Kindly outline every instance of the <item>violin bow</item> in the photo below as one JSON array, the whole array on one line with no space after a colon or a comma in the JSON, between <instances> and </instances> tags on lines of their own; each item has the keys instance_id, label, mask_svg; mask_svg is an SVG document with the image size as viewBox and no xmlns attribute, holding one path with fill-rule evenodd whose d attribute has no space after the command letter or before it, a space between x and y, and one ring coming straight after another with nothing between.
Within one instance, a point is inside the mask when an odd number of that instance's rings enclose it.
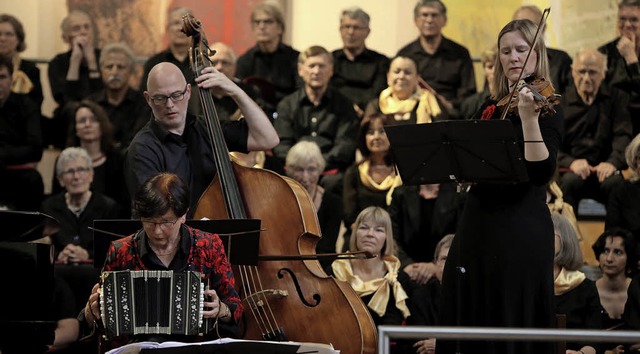
<instances>
[{"instance_id":1,"label":"violin bow","mask_svg":"<svg viewBox=\"0 0 640 354\"><path fill-rule=\"evenodd\" d=\"M514 98L518 88L518 84L522 78L524 73L524 69L528 63L531 53L534 49L538 38L541 32L542 26L545 24L550 12L550 8L546 8L543 12L542 16L539 22L531 45L523 64L523 68L514 84L512 89L509 95L509 99L503 111L500 119L503 120L505 119L509 110L510 105Z\"/></svg>"}]
</instances>

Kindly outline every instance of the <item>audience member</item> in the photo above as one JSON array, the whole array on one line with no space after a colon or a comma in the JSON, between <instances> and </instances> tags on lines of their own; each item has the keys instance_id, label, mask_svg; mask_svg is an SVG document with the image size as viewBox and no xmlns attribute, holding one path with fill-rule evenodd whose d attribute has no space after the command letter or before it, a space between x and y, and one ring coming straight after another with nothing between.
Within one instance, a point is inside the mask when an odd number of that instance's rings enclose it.
<instances>
[{"instance_id":1,"label":"audience member","mask_svg":"<svg viewBox=\"0 0 640 354\"><path fill-rule=\"evenodd\" d=\"M402 270L399 261L396 257L391 224L388 213L383 208L371 206L363 210L356 219L349 245L349 251L368 251L376 256L374 258L364 259L336 259L332 264L331 270L337 279L348 283L367 305L369 311L376 325L402 325L410 315L407 292L411 292L411 286L409 278Z\"/></svg>"},{"instance_id":2,"label":"audience member","mask_svg":"<svg viewBox=\"0 0 640 354\"><path fill-rule=\"evenodd\" d=\"M495 94L494 79L495 66L497 54L497 47L493 47L482 52L480 58L485 78L485 85L482 91L480 91L466 98L462 101L460 110L462 119L470 119L480 108L485 101Z\"/></svg>"},{"instance_id":3,"label":"audience member","mask_svg":"<svg viewBox=\"0 0 640 354\"><path fill-rule=\"evenodd\" d=\"M605 225L605 229L615 228L614 227L626 229L633 233L636 240L640 240L640 203L640 135L637 135L627 147L625 153L626 161L631 170L629 180L625 180L622 184L616 187L611 193L609 199Z\"/></svg>"},{"instance_id":4,"label":"audience member","mask_svg":"<svg viewBox=\"0 0 640 354\"><path fill-rule=\"evenodd\" d=\"M334 175L325 175L321 182L328 191L340 195L342 175L348 166L352 164L355 158L357 127L358 120L352 104L347 98L335 89L329 86L329 81L333 72L333 57L325 48L318 46L312 46L301 53L298 62L298 71L304 82L304 86L282 100L278 106L278 118L273 122L281 143L273 149L276 156L282 160L286 158L288 151L297 141L306 140L314 141L320 148L327 165L325 170L333 170Z\"/></svg>"},{"instance_id":5,"label":"audience member","mask_svg":"<svg viewBox=\"0 0 640 354\"><path fill-rule=\"evenodd\" d=\"M412 315L408 320L408 325L425 326L438 326L440 293L440 289L443 271L454 236L454 234L446 235L437 243L433 257L435 268L434 276L426 284L420 285L415 288L410 296L410 308ZM418 354L432 354L435 352L436 340L434 337L417 341L413 346Z\"/></svg>"},{"instance_id":6,"label":"audience member","mask_svg":"<svg viewBox=\"0 0 640 354\"><path fill-rule=\"evenodd\" d=\"M566 328L573 329L602 329L602 308L596 286L592 280L586 278L585 274L579 271L584 263L576 232L570 221L559 213L552 213L551 216L554 224L555 238L554 275L555 313L566 315ZM577 343L566 343L567 350L574 353L595 354L597 346L593 344Z\"/></svg>"},{"instance_id":7,"label":"audience member","mask_svg":"<svg viewBox=\"0 0 640 354\"><path fill-rule=\"evenodd\" d=\"M135 57L127 45L122 43L113 43L107 45L102 49L100 63L101 76L104 84L104 89L88 96L87 99L98 103L105 111L113 127L113 136L117 147L122 150L126 149L138 130L148 121L151 115L150 109L144 100L142 94L129 86L130 80L135 68Z\"/></svg>"},{"instance_id":8,"label":"audience member","mask_svg":"<svg viewBox=\"0 0 640 354\"><path fill-rule=\"evenodd\" d=\"M340 33L343 43L343 47L332 52L334 64L334 71L330 83L353 102L354 108L361 118L364 114L364 110L369 101L377 96L385 87L386 74L390 63L388 58L384 55L367 48L365 42L370 32L370 16L360 8L352 7L342 11L340 18Z\"/></svg>"},{"instance_id":9,"label":"audience member","mask_svg":"<svg viewBox=\"0 0 640 354\"><path fill-rule=\"evenodd\" d=\"M314 142L306 141L300 141L293 146L287 154L286 167L287 176L291 177L302 185L308 192L315 207L320 227L322 233L321 238L316 245L316 253L336 253L336 245L342 220L343 211L341 199L332 193L325 193L325 189L318 184L320 174L324 170L325 162L319 147ZM328 258L321 258L320 262L324 269L330 265L332 260Z\"/></svg>"},{"instance_id":10,"label":"audience member","mask_svg":"<svg viewBox=\"0 0 640 354\"><path fill-rule=\"evenodd\" d=\"M59 104L52 120L47 122L45 141L49 144L54 144L58 146L63 146L66 139L65 135L67 122L63 122L59 114L67 102L82 100L92 93L99 91L103 88L99 67L100 50L95 48L96 40L95 25L87 13L79 10L72 10L64 19L61 25L63 40L70 46L68 51L57 55L49 62L48 75L51 90L54 100Z\"/></svg>"},{"instance_id":11,"label":"audience member","mask_svg":"<svg viewBox=\"0 0 640 354\"><path fill-rule=\"evenodd\" d=\"M405 272L410 276L412 280L420 284L426 283L436 272L435 261L432 257L437 246L437 242L445 235L456 232L457 224L462 211L464 194L457 192L454 184L427 184L418 186L409 185L396 188L393 192L388 211L391 217L398 256Z\"/></svg>"},{"instance_id":12,"label":"audience member","mask_svg":"<svg viewBox=\"0 0 640 354\"><path fill-rule=\"evenodd\" d=\"M194 212L197 201L213 179L216 172L213 152L208 148L210 141L203 121L187 113L187 102L191 94L191 87L180 70L175 64L164 62L156 65L150 72L148 82L148 91L144 91L144 96L153 113L153 117L134 138L127 152L125 160L125 177L131 196L147 178L160 172L173 172L190 185L191 194L190 212ZM230 95L235 101L244 117L242 120L221 122L224 135L229 151L265 150L270 149L278 143L277 134L265 114L249 96L224 75L212 67L206 67L196 81L199 86L210 90L214 94Z\"/></svg>"},{"instance_id":13,"label":"audience member","mask_svg":"<svg viewBox=\"0 0 640 354\"><path fill-rule=\"evenodd\" d=\"M570 56L564 51L547 47L547 53L549 64L550 77L545 79L549 80L553 84L556 93L563 95L572 83L571 68L572 60ZM527 19L536 24L539 24L543 14L541 10L536 5L522 5L514 13L512 19ZM544 36L544 32L546 31L546 25L543 26L541 36Z\"/></svg>"},{"instance_id":14,"label":"audience member","mask_svg":"<svg viewBox=\"0 0 640 354\"><path fill-rule=\"evenodd\" d=\"M189 186L176 175L167 173L161 173L151 177L143 183L135 195L133 202L133 217L141 221L142 229L131 235L111 243L102 271L141 270L168 270L176 272L194 271L202 273L204 281L212 287L204 291L205 297L203 319L216 319L218 333L225 336L235 336L238 322L243 312L242 302L234 288L235 280L222 243L217 234L211 234L185 225L190 202ZM84 324L93 327L101 317L100 294L99 284L96 283L81 315ZM127 337L111 341L114 345L126 343ZM131 340L145 340L145 335L140 335L136 338L127 338ZM173 339L169 336L158 335L164 339ZM179 336L182 342L185 336Z\"/></svg>"},{"instance_id":15,"label":"audience member","mask_svg":"<svg viewBox=\"0 0 640 354\"><path fill-rule=\"evenodd\" d=\"M625 168L624 151L631 138L631 123L627 107L629 95L603 82L606 69L606 58L596 50L586 49L578 53L572 66L574 85L569 88L561 101L564 117L565 130L563 142L558 155L559 166L569 170L560 176L560 184L566 201L576 210L581 199L590 197L606 204L612 189L624 181L619 171Z\"/></svg>"},{"instance_id":16,"label":"audience member","mask_svg":"<svg viewBox=\"0 0 640 354\"><path fill-rule=\"evenodd\" d=\"M443 36L442 29L447 24L447 17L446 8L443 2L439 0L418 0L414 8L414 21L420 33L418 38L398 51L397 55L412 58L417 65L417 71L421 78L427 83L438 93L438 97L451 117L459 117L459 110L462 100L476 92L476 88L473 64L468 49Z\"/></svg>"},{"instance_id":17,"label":"audience member","mask_svg":"<svg viewBox=\"0 0 640 354\"><path fill-rule=\"evenodd\" d=\"M56 173L59 183L65 190L46 199L42 204L41 211L57 220L61 229L51 237L55 248L57 260L63 263L77 263L93 259L93 233L88 227L93 225L93 221L97 219L118 219L121 214L121 209L114 200L100 193L91 191L90 186L93 179L92 159L85 149L76 147L69 147L62 151L56 163Z\"/></svg>"},{"instance_id":18,"label":"audience member","mask_svg":"<svg viewBox=\"0 0 640 354\"><path fill-rule=\"evenodd\" d=\"M262 98L268 106L264 108L268 115L274 119L277 117L273 115L278 103L287 95L291 94L300 86L296 68L299 55L298 51L283 43L282 39L285 28L284 17L281 11L276 5L263 1L252 10L250 18L252 31L256 41L256 45L240 56L237 62L237 74L238 78L256 86Z\"/></svg>"},{"instance_id":19,"label":"audience member","mask_svg":"<svg viewBox=\"0 0 640 354\"><path fill-rule=\"evenodd\" d=\"M619 37L607 43L598 49L606 55L607 59L606 63L608 68L606 75L605 81L610 85L626 92L630 95L629 109L632 119L634 136L640 133L640 65L637 58L640 54L640 27L639 23L640 19L640 0L621 0L618 6L618 16L617 29Z\"/></svg>"},{"instance_id":20,"label":"audience member","mask_svg":"<svg viewBox=\"0 0 640 354\"><path fill-rule=\"evenodd\" d=\"M391 201L391 196L395 188L402 184L402 180L396 172L390 149L390 144L383 127L392 122L391 118L378 114L365 116L361 122L357 140L357 146L363 158L360 162L350 166L344 174L342 200L344 212L344 224L347 230L345 237L345 245L348 245L348 237L356 219L362 210L370 206L376 206L386 209Z\"/></svg>"},{"instance_id":21,"label":"audience member","mask_svg":"<svg viewBox=\"0 0 640 354\"><path fill-rule=\"evenodd\" d=\"M387 76L388 87L380 93L379 97L369 102L365 114L368 115L377 112L390 116L395 124L414 124L429 123L435 120L445 120L450 115L441 109L441 105L440 98L429 91L421 88L418 83L419 79L416 67L414 60L407 57L398 56L392 60Z\"/></svg>"},{"instance_id":22,"label":"audience member","mask_svg":"<svg viewBox=\"0 0 640 354\"><path fill-rule=\"evenodd\" d=\"M21 22L15 17L9 14L0 14L0 56L4 56L10 59L13 65L13 71L12 75L13 79L12 83L11 92L19 94L27 94L36 104L39 111L43 100L43 94L40 76L40 71L35 62L21 58L20 53L26 49L25 36L25 32Z\"/></svg>"},{"instance_id":23,"label":"audience member","mask_svg":"<svg viewBox=\"0 0 640 354\"><path fill-rule=\"evenodd\" d=\"M86 150L91 158L93 171L93 181L90 187L92 191L100 193L111 198L117 202L121 208L123 216L128 216L130 209L130 198L127 192L124 176L124 157L116 148L113 138L113 129L105 111L98 104L88 100L74 102L66 106L62 116L69 122L66 147L80 147ZM52 194L56 194L64 189L57 182L59 177L55 174L52 182Z\"/></svg>"},{"instance_id":24,"label":"audience member","mask_svg":"<svg viewBox=\"0 0 640 354\"><path fill-rule=\"evenodd\" d=\"M627 231L622 229L610 229L601 234L592 247L595 255L599 262L602 273L602 277L596 281L601 304L605 311L604 322L604 328L613 328L622 325L621 317L627 300L627 290L631 281L632 274L637 268L636 242L632 235Z\"/></svg>"},{"instance_id":25,"label":"audience member","mask_svg":"<svg viewBox=\"0 0 640 354\"><path fill-rule=\"evenodd\" d=\"M25 94L18 94L11 92L13 65L9 58L0 55L0 179L3 183L0 187L0 203L13 210L33 211L37 210L44 196L44 187L41 175L35 168L42 155L42 135L40 123L40 112L35 103Z\"/></svg>"}]
</instances>

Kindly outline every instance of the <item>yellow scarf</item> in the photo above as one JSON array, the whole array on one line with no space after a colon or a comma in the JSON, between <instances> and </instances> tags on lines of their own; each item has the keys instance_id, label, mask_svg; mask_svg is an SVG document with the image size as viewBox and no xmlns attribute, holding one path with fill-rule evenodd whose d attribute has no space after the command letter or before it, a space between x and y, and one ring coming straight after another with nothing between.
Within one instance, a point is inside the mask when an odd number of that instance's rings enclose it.
<instances>
[{"instance_id":1,"label":"yellow scarf","mask_svg":"<svg viewBox=\"0 0 640 354\"><path fill-rule=\"evenodd\" d=\"M562 295L574 289L584 281L586 277L583 272L577 271L569 271L563 267L557 277L554 281L554 296Z\"/></svg>"},{"instance_id":2,"label":"yellow scarf","mask_svg":"<svg viewBox=\"0 0 640 354\"><path fill-rule=\"evenodd\" d=\"M370 167L370 160L364 160L358 167L360 179L364 186L372 190L379 191L387 191L386 200L387 206L390 205L392 193L395 188L402 185L402 181L399 175L395 175L395 171L384 179L381 183L376 183L371 177L368 172Z\"/></svg>"},{"instance_id":3,"label":"yellow scarf","mask_svg":"<svg viewBox=\"0 0 640 354\"><path fill-rule=\"evenodd\" d=\"M386 275L382 278L364 282L359 276L354 274L349 260L341 259L335 260L332 264L333 271L337 279L349 283L356 293L361 297L374 294L367 306L381 317L384 316L390 297L391 291L393 291L396 306L402 313L404 318L410 317L410 312L406 304L407 295L402 286L397 280L400 262L395 256L385 256L384 261L387 271Z\"/></svg>"},{"instance_id":4,"label":"yellow scarf","mask_svg":"<svg viewBox=\"0 0 640 354\"><path fill-rule=\"evenodd\" d=\"M439 106L436 98L433 94L418 87L412 96L404 100L400 100L393 96L391 87L389 87L382 91L379 96L379 104L381 112L388 115L391 114L403 114L403 120L409 119L411 113L418 102L418 107L416 112L417 118L417 123L419 124L432 122L432 118L441 114L441 110Z\"/></svg>"},{"instance_id":5,"label":"yellow scarf","mask_svg":"<svg viewBox=\"0 0 640 354\"><path fill-rule=\"evenodd\" d=\"M26 74L21 70L19 68L21 61L20 55L16 54L12 59L14 70L12 76L13 81L11 88L11 92L19 94L28 94L32 90L34 86L32 82Z\"/></svg>"}]
</instances>

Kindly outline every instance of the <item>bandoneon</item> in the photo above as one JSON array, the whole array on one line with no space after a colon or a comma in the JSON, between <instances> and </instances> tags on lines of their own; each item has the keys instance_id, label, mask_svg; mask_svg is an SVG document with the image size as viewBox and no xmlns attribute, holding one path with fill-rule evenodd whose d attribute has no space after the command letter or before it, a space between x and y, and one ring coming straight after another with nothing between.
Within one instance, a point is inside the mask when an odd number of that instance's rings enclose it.
<instances>
[{"instance_id":1,"label":"bandoneon","mask_svg":"<svg viewBox=\"0 0 640 354\"><path fill-rule=\"evenodd\" d=\"M105 328L105 335L110 338L122 335L153 334L182 335L198 335L203 322L203 305L205 288L202 279L202 274L198 272L183 272L143 270L139 271L123 271L103 272L102 277L102 284L100 292L100 301L103 324Z\"/></svg>"}]
</instances>

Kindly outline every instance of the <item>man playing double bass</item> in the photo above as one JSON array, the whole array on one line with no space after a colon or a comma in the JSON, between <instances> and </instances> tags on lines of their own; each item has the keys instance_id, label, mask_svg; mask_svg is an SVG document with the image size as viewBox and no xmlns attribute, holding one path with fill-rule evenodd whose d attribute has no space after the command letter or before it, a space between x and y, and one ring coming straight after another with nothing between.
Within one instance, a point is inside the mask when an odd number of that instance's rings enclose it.
<instances>
[{"instance_id":1,"label":"man playing double bass","mask_svg":"<svg viewBox=\"0 0 640 354\"><path fill-rule=\"evenodd\" d=\"M194 212L196 203L216 174L215 161L210 146L208 134L203 121L187 113L187 103L191 94L191 87L178 67L171 63L164 62L156 65L150 71L144 96L153 113L152 118L133 139L126 155L125 166L127 187L131 195L137 190L138 186L150 176L160 172L168 172L175 173L189 185L191 190L189 217ZM210 89L212 93L221 96L230 96L234 100L245 118L238 121L230 121L220 122L229 151L239 151L244 152L271 149L279 143L279 138L268 118L255 102L241 89L223 74L211 66L202 70L202 74L195 80L200 89Z\"/></svg>"}]
</instances>

